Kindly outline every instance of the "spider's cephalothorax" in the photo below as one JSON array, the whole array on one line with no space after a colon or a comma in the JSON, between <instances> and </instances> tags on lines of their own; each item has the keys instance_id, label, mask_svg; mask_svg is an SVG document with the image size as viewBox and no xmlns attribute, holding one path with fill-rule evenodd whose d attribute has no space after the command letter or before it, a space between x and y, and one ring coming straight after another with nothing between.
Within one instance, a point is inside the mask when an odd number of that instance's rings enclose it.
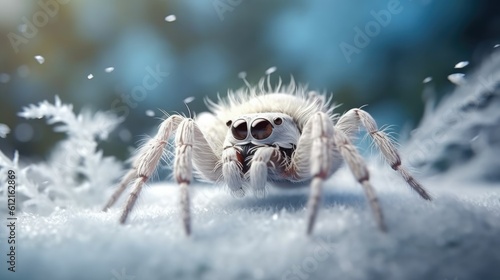
<instances>
[{"instance_id":1,"label":"spider's cephalothorax","mask_svg":"<svg viewBox=\"0 0 500 280\"><path fill-rule=\"evenodd\" d=\"M401 164L401 159L393 143L384 132L378 130L377 124L368 113L360 109L352 109L340 116L333 114L334 107L324 96L294 83L293 78L288 86L282 86L280 81L276 87L271 87L268 76L267 80L262 79L256 87L248 87L229 93L226 99L219 98L218 102L207 101L210 112L199 114L196 119L173 115L162 122L156 136L139 149L133 161L131 170L125 175L118 188L103 209L107 210L113 204L129 184L133 184L133 189L120 219L121 224L125 222L144 184L151 176L159 162L170 137L175 134L175 152L173 173L175 180L180 184L182 216L185 233L190 234L190 220L188 186L192 182L193 173L199 180L225 183L234 196L243 196L249 191L259 197L264 196L268 181L292 182L305 182L310 184L311 192L308 204L308 220L307 233L311 233L313 228L318 209L323 181L329 178L344 161L363 188L373 211L377 223L381 230L386 229L381 210L374 190L369 181L369 173L363 160L351 140L353 133L361 127L365 129L381 152L389 165L403 177L409 185L425 199L432 199L427 192Z\"/></svg>"}]
</instances>

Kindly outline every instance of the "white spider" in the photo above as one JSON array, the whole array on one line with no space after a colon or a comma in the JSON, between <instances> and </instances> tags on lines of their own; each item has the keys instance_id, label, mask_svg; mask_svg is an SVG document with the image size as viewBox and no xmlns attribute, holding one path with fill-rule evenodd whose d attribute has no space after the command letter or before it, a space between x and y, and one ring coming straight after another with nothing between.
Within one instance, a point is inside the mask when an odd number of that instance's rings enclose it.
<instances>
[{"instance_id":1,"label":"white spider","mask_svg":"<svg viewBox=\"0 0 500 280\"><path fill-rule=\"evenodd\" d=\"M330 177L341 165L345 161L356 179L362 186L372 209L379 228L385 232L386 227L378 200L369 180L369 173L363 160L351 140L355 133L360 127L364 127L382 153L387 163L403 177L409 185L426 200L432 200L427 192L401 164L401 159L393 143L383 132L378 130L376 122L369 114L361 109L351 109L340 117L332 112L336 106L330 105L331 99L326 100L325 96L307 90L306 86L296 85L293 78L288 86L282 86L281 79L276 87L271 87L268 75L267 80L261 79L258 86L252 87L247 83L247 87L234 92L230 91L226 99L219 98L219 102L206 101L211 113L203 113L194 119L175 114L162 122L155 137L140 148L132 163L132 169L125 175L118 188L104 207L104 211L111 207L132 181L133 188L119 221L124 224L144 184L150 177L159 163L170 137L175 134L175 154L173 170L174 179L180 184L182 217L185 232L189 235L191 231L188 186L193 179L193 172L199 180L225 183L234 196L241 197L250 191L259 197L264 196L267 182L284 187L297 183L309 184L311 189L308 204L308 217L307 234L312 232L318 209L323 181Z\"/></svg>"}]
</instances>

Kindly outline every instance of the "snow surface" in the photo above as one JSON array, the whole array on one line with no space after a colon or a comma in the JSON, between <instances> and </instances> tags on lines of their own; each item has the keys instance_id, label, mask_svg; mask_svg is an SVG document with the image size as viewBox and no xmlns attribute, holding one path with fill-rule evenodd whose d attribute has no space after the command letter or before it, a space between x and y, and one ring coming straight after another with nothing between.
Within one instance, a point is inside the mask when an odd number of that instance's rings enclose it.
<instances>
[{"instance_id":1,"label":"snow surface","mask_svg":"<svg viewBox=\"0 0 500 280\"><path fill-rule=\"evenodd\" d=\"M378 231L361 189L346 169L342 168L326 185L322 206L314 233L310 238L305 235L305 208L308 188L289 190L271 188L266 199L249 198L235 199L222 189L204 185L192 186L193 237L185 237L179 218L177 186L170 184L155 184L144 190L137 206L126 226L118 225L118 219L124 198L106 214L98 208L58 210L50 216L23 214L19 216L17 234L17 261L15 274L3 267L0 273L0 279L236 279L496 279L500 279L500 189L487 185L468 187L450 179L429 179L423 181L435 198L433 202L424 201L405 186L404 182L387 169L372 170L374 181L390 231L385 234Z\"/></svg>"}]
</instances>

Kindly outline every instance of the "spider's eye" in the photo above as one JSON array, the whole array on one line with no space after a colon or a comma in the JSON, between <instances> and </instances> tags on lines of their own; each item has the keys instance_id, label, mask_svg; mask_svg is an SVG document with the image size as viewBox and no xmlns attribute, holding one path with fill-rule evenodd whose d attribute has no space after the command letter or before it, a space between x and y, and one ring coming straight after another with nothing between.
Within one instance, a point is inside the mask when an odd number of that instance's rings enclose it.
<instances>
[{"instance_id":1,"label":"spider's eye","mask_svg":"<svg viewBox=\"0 0 500 280\"><path fill-rule=\"evenodd\" d=\"M238 140L243 140L247 137L248 133L248 130L247 123L245 120L241 119L240 120L236 120L233 124L231 128L231 131L234 138Z\"/></svg>"},{"instance_id":2,"label":"spider's eye","mask_svg":"<svg viewBox=\"0 0 500 280\"><path fill-rule=\"evenodd\" d=\"M273 121L275 125L281 125L283 121L284 120L280 117L277 117L273 119Z\"/></svg>"},{"instance_id":3,"label":"spider's eye","mask_svg":"<svg viewBox=\"0 0 500 280\"><path fill-rule=\"evenodd\" d=\"M226 122L226 126L229 127L231 126L232 122L233 121L229 120Z\"/></svg>"},{"instance_id":4,"label":"spider's eye","mask_svg":"<svg viewBox=\"0 0 500 280\"><path fill-rule=\"evenodd\" d=\"M268 138L272 133L273 129L273 126L268 120L261 118L258 119L254 120L251 125L251 134L255 139L260 140Z\"/></svg>"}]
</instances>

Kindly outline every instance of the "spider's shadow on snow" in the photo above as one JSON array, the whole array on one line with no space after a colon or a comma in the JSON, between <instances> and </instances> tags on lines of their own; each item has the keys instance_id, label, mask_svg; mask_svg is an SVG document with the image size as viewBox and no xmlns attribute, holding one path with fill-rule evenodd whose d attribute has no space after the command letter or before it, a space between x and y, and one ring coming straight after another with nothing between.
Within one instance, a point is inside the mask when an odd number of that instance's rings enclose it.
<instances>
[{"instance_id":1,"label":"spider's shadow on snow","mask_svg":"<svg viewBox=\"0 0 500 280\"><path fill-rule=\"evenodd\" d=\"M285 209L288 211L302 211L307 207L307 203L309 196L309 189L305 187L289 190L282 188L271 187L271 189L264 198L257 198L250 193L245 198L239 199L231 199L227 201L227 207L235 209L261 210L266 209L277 209L275 210ZM358 192L336 192L329 190L325 190L322 195L321 202L322 207L336 207L340 206L357 207L366 205L366 200L362 193Z\"/></svg>"}]
</instances>

